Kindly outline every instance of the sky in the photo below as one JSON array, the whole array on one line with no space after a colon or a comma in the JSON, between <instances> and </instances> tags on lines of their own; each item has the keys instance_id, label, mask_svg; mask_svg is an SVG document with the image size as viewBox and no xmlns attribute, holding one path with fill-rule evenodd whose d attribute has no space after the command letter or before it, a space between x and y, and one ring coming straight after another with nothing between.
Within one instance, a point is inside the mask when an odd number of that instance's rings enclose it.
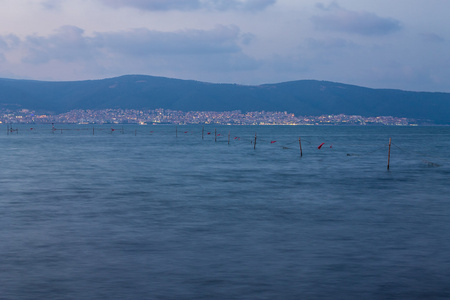
<instances>
[{"instance_id":1,"label":"sky","mask_svg":"<svg viewBox=\"0 0 450 300\"><path fill-rule=\"evenodd\" d=\"M296 0L0 0L0 77L5 78L62 81L98 79L131 74L140 74L219 83L231 83L251 85L308 79L324 80L377 88L389 88L416 91L450 92L450 0L338 0L334 1Z\"/></svg>"}]
</instances>

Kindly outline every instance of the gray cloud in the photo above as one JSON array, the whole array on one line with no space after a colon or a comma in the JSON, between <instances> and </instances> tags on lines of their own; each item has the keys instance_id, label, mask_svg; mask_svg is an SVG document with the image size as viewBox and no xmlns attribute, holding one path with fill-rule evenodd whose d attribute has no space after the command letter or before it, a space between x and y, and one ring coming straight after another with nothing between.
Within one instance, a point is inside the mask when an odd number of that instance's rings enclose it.
<instances>
[{"instance_id":1,"label":"gray cloud","mask_svg":"<svg viewBox=\"0 0 450 300\"><path fill-rule=\"evenodd\" d=\"M218 26L211 30L186 30L174 32L162 32L145 29L136 29L122 32L104 33L98 33L93 39L97 46L108 49L108 51L126 54L143 56L156 54L163 55L186 54L196 54L200 55L220 53L232 53L240 51L238 43L240 36L238 27L234 26Z\"/></svg>"},{"instance_id":2,"label":"gray cloud","mask_svg":"<svg viewBox=\"0 0 450 300\"><path fill-rule=\"evenodd\" d=\"M357 45L347 40L339 38L326 39L322 40L320 39L310 38L306 40L307 46L315 51L321 50L334 51L338 49L345 49L351 47L354 49L358 47Z\"/></svg>"},{"instance_id":3,"label":"gray cloud","mask_svg":"<svg viewBox=\"0 0 450 300\"><path fill-rule=\"evenodd\" d=\"M0 38L0 48L1 50L5 50L9 48L7 43L5 39L1 37Z\"/></svg>"},{"instance_id":4,"label":"gray cloud","mask_svg":"<svg viewBox=\"0 0 450 300\"><path fill-rule=\"evenodd\" d=\"M0 36L0 49L5 50L9 50L15 47L20 44L20 38L17 36L13 34L11 34L4 36Z\"/></svg>"},{"instance_id":5,"label":"gray cloud","mask_svg":"<svg viewBox=\"0 0 450 300\"><path fill-rule=\"evenodd\" d=\"M99 0L106 5L117 8L122 7L132 7L145 10L156 11L179 10L188 10L209 9L222 11L227 10L234 10L255 11L262 10L275 3L278 0Z\"/></svg>"},{"instance_id":6,"label":"gray cloud","mask_svg":"<svg viewBox=\"0 0 450 300\"><path fill-rule=\"evenodd\" d=\"M388 34L398 30L401 28L399 21L391 18L380 17L373 13L362 11L359 12L347 10L341 7L334 1L329 7L320 4L316 5L322 12L322 14L313 16L311 19L316 28L320 30L337 31L345 32L355 34L371 36Z\"/></svg>"},{"instance_id":7,"label":"gray cloud","mask_svg":"<svg viewBox=\"0 0 450 300\"><path fill-rule=\"evenodd\" d=\"M200 0L99 0L106 5L114 7L132 7L140 9L149 10L194 10L200 8L201 4Z\"/></svg>"},{"instance_id":8,"label":"gray cloud","mask_svg":"<svg viewBox=\"0 0 450 300\"><path fill-rule=\"evenodd\" d=\"M163 32L145 29L135 29L118 32L100 32L90 36L86 36L83 30L74 26L62 26L53 35L45 36L31 35L22 40L16 37L8 36L0 37L0 49L11 50L22 49L26 54L22 59L25 63L42 64L51 61L73 62L82 60L89 61L96 59L102 60L106 57L119 56L137 59L156 55L163 56L186 56L229 55L241 52L240 43L249 43L250 39L247 34L242 35L237 26L217 26L210 30L196 30L192 29L172 32Z\"/></svg>"},{"instance_id":9,"label":"gray cloud","mask_svg":"<svg viewBox=\"0 0 450 300\"><path fill-rule=\"evenodd\" d=\"M61 5L63 0L46 0L41 3L41 5L45 8L51 10L56 10L61 8Z\"/></svg>"},{"instance_id":10,"label":"gray cloud","mask_svg":"<svg viewBox=\"0 0 450 300\"><path fill-rule=\"evenodd\" d=\"M253 11L257 11L262 10L266 8L271 5L275 4L276 0L209 0L207 1L203 1L203 6L207 8L219 10L234 10Z\"/></svg>"},{"instance_id":11,"label":"gray cloud","mask_svg":"<svg viewBox=\"0 0 450 300\"><path fill-rule=\"evenodd\" d=\"M161 32L143 28L116 32L98 32L88 36L83 29L73 26L63 26L50 35L46 36L34 34L23 38L8 35L0 36L0 62L3 75L7 69L21 61L21 66L29 74L40 74L41 78L57 77L65 80L69 79L90 77L99 78L127 74L148 74L181 78L220 82L224 80L234 82L241 76L246 80L250 79L249 73L261 66L261 62L243 53L241 46L251 42L254 37L249 34L242 34L237 26L220 26L207 30L196 30L192 29L170 32ZM64 76L70 73L70 77Z\"/></svg>"},{"instance_id":12,"label":"gray cloud","mask_svg":"<svg viewBox=\"0 0 450 300\"><path fill-rule=\"evenodd\" d=\"M78 27L72 26L62 26L52 35L45 37L34 35L26 37L20 46L26 50L28 54L23 59L24 62L33 63L45 63L51 60L56 60L68 62L72 62L81 59L89 59L96 50L93 46L91 40L83 35L84 31Z\"/></svg>"},{"instance_id":13,"label":"gray cloud","mask_svg":"<svg viewBox=\"0 0 450 300\"><path fill-rule=\"evenodd\" d=\"M428 43L441 43L445 42L445 39L443 37L433 33L425 33L421 34L421 36L424 41Z\"/></svg>"},{"instance_id":14,"label":"gray cloud","mask_svg":"<svg viewBox=\"0 0 450 300\"><path fill-rule=\"evenodd\" d=\"M276 2L276 0L249 0L245 2L244 3L244 8L247 10L260 10L264 9L269 6L274 5Z\"/></svg>"}]
</instances>

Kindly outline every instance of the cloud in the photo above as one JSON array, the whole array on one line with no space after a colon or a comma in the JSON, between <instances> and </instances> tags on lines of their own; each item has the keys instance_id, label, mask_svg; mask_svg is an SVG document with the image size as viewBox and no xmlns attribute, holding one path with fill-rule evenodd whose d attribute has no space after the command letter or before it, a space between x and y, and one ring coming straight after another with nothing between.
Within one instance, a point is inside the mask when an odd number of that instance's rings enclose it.
<instances>
[{"instance_id":1,"label":"cloud","mask_svg":"<svg viewBox=\"0 0 450 300\"><path fill-rule=\"evenodd\" d=\"M156 11L180 10L185 11L203 9L209 9L222 11L229 10L257 11L262 10L275 3L278 0L99 0L104 4L115 8L126 7L131 7L144 10Z\"/></svg>"},{"instance_id":2,"label":"cloud","mask_svg":"<svg viewBox=\"0 0 450 300\"><path fill-rule=\"evenodd\" d=\"M245 10L262 10L268 7L269 6L274 5L276 2L276 0L249 0L245 2L244 1L244 6Z\"/></svg>"},{"instance_id":3,"label":"cloud","mask_svg":"<svg viewBox=\"0 0 450 300\"><path fill-rule=\"evenodd\" d=\"M41 5L45 8L51 10L57 10L61 8L61 5L63 0L46 0L41 3Z\"/></svg>"},{"instance_id":4,"label":"cloud","mask_svg":"<svg viewBox=\"0 0 450 300\"><path fill-rule=\"evenodd\" d=\"M154 10L158 11L165 10L194 10L200 8L201 4L200 0L99 0L106 5L117 8L122 7L132 7L145 10Z\"/></svg>"},{"instance_id":5,"label":"cloud","mask_svg":"<svg viewBox=\"0 0 450 300\"><path fill-rule=\"evenodd\" d=\"M335 38L327 39L323 40L314 38L310 38L306 40L307 46L314 51L324 50L329 51L335 51L338 49L346 49L350 47L354 49L358 47L357 45L347 40L339 38Z\"/></svg>"},{"instance_id":6,"label":"cloud","mask_svg":"<svg viewBox=\"0 0 450 300\"><path fill-rule=\"evenodd\" d=\"M445 40L442 36L432 33L425 33L421 34L421 36L424 41L428 43L441 43L445 42Z\"/></svg>"},{"instance_id":7,"label":"cloud","mask_svg":"<svg viewBox=\"0 0 450 300\"><path fill-rule=\"evenodd\" d=\"M98 46L106 49L111 52L115 52L130 55L146 56L155 54L164 55L189 54L200 55L222 53L232 53L240 51L239 43L240 37L239 28L235 26L218 26L211 30L187 30L172 32L163 32L144 29L135 29L121 32L103 33L97 33L93 40Z\"/></svg>"},{"instance_id":8,"label":"cloud","mask_svg":"<svg viewBox=\"0 0 450 300\"><path fill-rule=\"evenodd\" d=\"M134 73L190 78L194 78L207 81L212 80L220 81L228 76L232 82L233 74L247 72L258 68L261 62L243 53L241 48L247 43L251 43L252 36L248 34L242 34L238 26L217 26L208 30L191 29L169 32L156 31L143 28L113 32L98 32L88 36L82 28L74 26L63 26L46 36L34 34L22 38L10 35L0 36L0 69L6 70L13 68L25 74L39 74L37 78L58 78L62 80L91 77L97 78ZM9 76L18 77L14 74Z\"/></svg>"},{"instance_id":9,"label":"cloud","mask_svg":"<svg viewBox=\"0 0 450 300\"><path fill-rule=\"evenodd\" d=\"M56 60L68 62L72 62L81 59L87 59L91 58L96 50L90 39L85 37L83 29L73 26L62 26L52 35L46 37L34 35L26 37L24 41L19 44L27 53L23 59L24 62L36 64L45 63L52 60Z\"/></svg>"},{"instance_id":10,"label":"cloud","mask_svg":"<svg viewBox=\"0 0 450 300\"><path fill-rule=\"evenodd\" d=\"M322 4L315 5L322 11L322 15L314 15L311 19L316 28L320 30L337 31L368 36L386 35L396 31L401 28L399 21L391 18L380 17L373 13L362 11L352 11L342 8L335 2L327 7Z\"/></svg>"},{"instance_id":11,"label":"cloud","mask_svg":"<svg viewBox=\"0 0 450 300\"><path fill-rule=\"evenodd\" d=\"M8 49L8 44L7 42L4 38L0 37L0 48L1 50L5 50Z\"/></svg>"},{"instance_id":12,"label":"cloud","mask_svg":"<svg viewBox=\"0 0 450 300\"><path fill-rule=\"evenodd\" d=\"M13 34L11 34L4 36L0 36L0 49L3 50L9 50L15 47L20 44L20 38L17 36Z\"/></svg>"},{"instance_id":13,"label":"cloud","mask_svg":"<svg viewBox=\"0 0 450 300\"><path fill-rule=\"evenodd\" d=\"M22 59L23 63L40 64L54 61L73 62L79 60L91 60L105 56L121 55L127 57L147 57L153 55L169 56L178 55L196 55L201 56L205 55L237 53L241 51L240 44L250 42L247 34L241 35L240 30L237 26L218 26L209 30L199 30L193 29L171 32L165 32L150 30L143 28L117 32L99 32L91 36L86 36L83 29L75 26L62 26L51 35L47 36L30 35L23 39L11 36L0 37L0 49L9 50L21 49L26 53Z\"/></svg>"},{"instance_id":14,"label":"cloud","mask_svg":"<svg viewBox=\"0 0 450 300\"><path fill-rule=\"evenodd\" d=\"M269 6L275 4L276 0L218 0L210 0L208 1L203 1L203 7L222 11L227 10L256 11L263 10Z\"/></svg>"}]
</instances>

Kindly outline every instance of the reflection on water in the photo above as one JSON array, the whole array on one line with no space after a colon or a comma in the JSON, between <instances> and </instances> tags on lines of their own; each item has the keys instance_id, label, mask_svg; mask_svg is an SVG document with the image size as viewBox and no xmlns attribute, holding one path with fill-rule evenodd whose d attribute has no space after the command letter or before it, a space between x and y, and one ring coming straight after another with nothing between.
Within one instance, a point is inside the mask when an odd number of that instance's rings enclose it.
<instances>
[{"instance_id":1,"label":"reflection on water","mask_svg":"<svg viewBox=\"0 0 450 300\"><path fill-rule=\"evenodd\" d=\"M175 138L175 126L125 126L125 133L105 131L66 131L53 133L44 124L32 132L23 127L17 135L0 135L0 239L0 299L309 299L328 298L349 299L422 298L445 299L450 297L450 289L447 283L450 273L449 163L450 127L343 127L229 126L217 127L220 135L216 144L211 134L201 140L201 126L180 126ZM386 170L389 136L393 141L390 172ZM256 151L251 143L256 130L258 135ZM299 154L298 136L302 139L303 158Z\"/></svg>"}]
</instances>

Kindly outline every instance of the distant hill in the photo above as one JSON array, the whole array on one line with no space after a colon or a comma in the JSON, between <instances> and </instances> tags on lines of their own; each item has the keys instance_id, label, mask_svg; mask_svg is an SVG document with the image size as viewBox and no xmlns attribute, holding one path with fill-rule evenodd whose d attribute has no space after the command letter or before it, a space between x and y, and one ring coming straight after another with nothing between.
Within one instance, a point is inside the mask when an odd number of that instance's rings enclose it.
<instances>
[{"instance_id":1,"label":"distant hill","mask_svg":"<svg viewBox=\"0 0 450 300\"><path fill-rule=\"evenodd\" d=\"M99 109L110 108L153 109L160 108L187 111L225 111L229 110L254 111L287 111L299 116L306 115L339 114L370 116L392 116L426 120L439 124L450 124L450 93L413 92L397 90L375 89L325 81L305 80L254 86L247 86L232 84L218 84L140 75L128 75L109 79L66 82L56 82L4 79L0 79L0 107L21 107L30 109L60 113L75 109Z\"/></svg>"}]
</instances>

